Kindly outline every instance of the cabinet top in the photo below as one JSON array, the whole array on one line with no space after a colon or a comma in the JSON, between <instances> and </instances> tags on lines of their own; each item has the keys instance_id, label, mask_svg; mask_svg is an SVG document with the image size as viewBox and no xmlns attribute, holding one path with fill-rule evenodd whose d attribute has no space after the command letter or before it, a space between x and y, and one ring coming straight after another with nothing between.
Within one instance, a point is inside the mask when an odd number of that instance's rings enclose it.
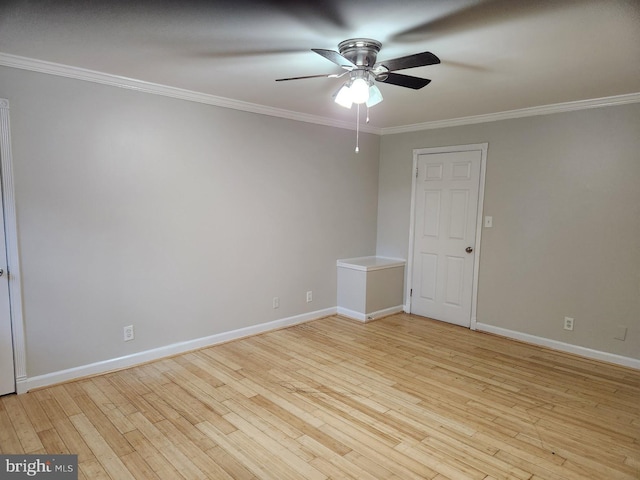
<instances>
[{"instance_id":1,"label":"cabinet top","mask_svg":"<svg viewBox=\"0 0 640 480\"><path fill-rule=\"evenodd\" d=\"M363 257L360 257L337 260L337 266L339 267L365 271L369 271L397 267L403 267L407 263L404 259L374 256L367 256Z\"/></svg>"}]
</instances>

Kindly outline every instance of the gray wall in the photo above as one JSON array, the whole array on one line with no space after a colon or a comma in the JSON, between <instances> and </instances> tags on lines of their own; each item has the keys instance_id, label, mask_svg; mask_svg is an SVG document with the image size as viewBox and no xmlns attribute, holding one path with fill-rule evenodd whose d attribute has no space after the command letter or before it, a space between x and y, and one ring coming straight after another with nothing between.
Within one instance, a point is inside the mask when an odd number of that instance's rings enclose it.
<instances>
[{"instance_id":1,"label":"gray wall","mask_svg":"<svg viewBox=\"0 0 640 480\"><path fill-rule=\"evenodd\" d=\"M377 247L377 254L404 258L408 256L413 148L489 142L484 214L493 216L493 229L483 229L479 277L478 322L510 330L638 359L640 355L640 104L633 104L474 125L383 136L381 142ZM564 316L575 317L574 332L564 331L562 325ZM618 325L629 327L625 342L614 339Z\"/></svg>"},{"instance_id":2,"label":"gray wall","mask_svg":"<svg viewBox=\"0 0 640 480\"><path fill-rule=\"evenodd\" d=\"M0 97L10 101L14 172L27 350L27 375L31 377L336 306L336 259L375 254L379 149L378 136L361 134L360 154L353 154L355 132L237 111L64 78L0 67ZM124 325L134 324L137 338L125 344L122 339ZM280 309L271 309L273 296L280 297ZM313 303L305 303L305 291L313 290Z\"/></svg>"},{"instance_id":3,"label":"gray wall","mask_svg":"<svg viewBox=\"0 0 640 480\"><path fill-rule=\"evenodd\" d=\"M27 374L31 377L336 306L336 259L375 254L407 258L413 148L489 142L484 214L494 216L494 228L483 232L480 269L478 322L634 358L640 357L640 104L379 137L362 134L360 155L353 154L354 132L214 107L64 78L0 67L0 97L11 101L11 125L27 350ZM122 342L122 326L135 324L136 341ZM574 332L561 330L564 315L577 319ZM613 339L617 325L629 327L626 342ZM272 296L280 296L280 309L271 309ZM305 291L314 291L314 302L306 304Z\"/></svg>"}]
</instances>

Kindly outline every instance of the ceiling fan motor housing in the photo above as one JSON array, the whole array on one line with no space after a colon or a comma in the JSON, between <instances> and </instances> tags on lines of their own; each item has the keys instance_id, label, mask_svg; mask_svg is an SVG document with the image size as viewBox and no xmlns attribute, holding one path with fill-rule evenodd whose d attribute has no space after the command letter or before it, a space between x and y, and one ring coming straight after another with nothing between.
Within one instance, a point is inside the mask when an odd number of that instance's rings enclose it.
<instances>
[{"instance_id":1,"label":"ceiling fan motor housing","mask_svg":"<svg viewBox=\"0 0 640 480\"><path fill-rule=\"evenodd\" d=\"M382 44L376 40L365 38L357 38L353 39L349 39L339 43L338 48L341 55L346 58L359 67L372 67L376 62L377 54L380 50Z\"/></svg>"}]
</instances>

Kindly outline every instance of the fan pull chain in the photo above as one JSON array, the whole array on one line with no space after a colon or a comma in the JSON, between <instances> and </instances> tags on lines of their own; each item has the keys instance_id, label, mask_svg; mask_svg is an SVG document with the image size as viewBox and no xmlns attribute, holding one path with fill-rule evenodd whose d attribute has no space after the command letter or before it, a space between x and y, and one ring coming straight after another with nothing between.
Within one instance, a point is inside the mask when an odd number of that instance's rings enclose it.
<instances>
[{"instance_id":1,"label":"fan pull chain","mask_svg":"<svg viewBox=\"0 0 640 480\"><path fill-rule=\"evenodd\" d=\"M366 123L368 124L370 119L369 116L369 107L367 104L366 117Z\"/></svg>"},{"instance_id":2,"label":"fan pull chain","mask_svg":"<svg viewBox=\"0 0 640 480\"><path fill-rule=\"evenodd\" d=\"M357 104L357 114L356 133L356 143L355 152L358 153L359 151L359 132L360 112L360 104Z\"/></svg>"}]
</instances>

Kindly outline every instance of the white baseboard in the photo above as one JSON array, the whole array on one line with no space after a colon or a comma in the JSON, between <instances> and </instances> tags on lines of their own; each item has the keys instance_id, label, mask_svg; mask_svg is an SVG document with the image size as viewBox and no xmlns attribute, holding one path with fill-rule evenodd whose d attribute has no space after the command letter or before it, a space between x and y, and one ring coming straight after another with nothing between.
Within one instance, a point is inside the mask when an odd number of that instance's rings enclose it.
<instances>
[{"instance_id":1,"label":"white baseboard","mask_svg":"<svg viewBox=\"0 0 640 480\"><path fill-rule=\"evenodd\" d=\"M401 312L405 309L403 305L399 305L397 306L391 307L366 314L341 307L337 307L337 313L344 316L364 322L364 323L397 313Z\"/></svg>"},{"instance_id":2,"label":"white baseboard","mask_svg":"<svg viewBox=\"0 0 640 480\"><path fill-rule=\"evenodd\" d=\"M619 365L636 369L640 369L640 360L615 354L604 352L541 337L502 328L478 322L475 327L479 331L490 333L544 347L578 355Z\"/></svg>"},{"instance_id":3,"label":"white baseboard","mask_svg":"<svg viewBox=\"0 0 640 480\"><path fill-rule=\"evenodd\" d=\"M126 356L33 377L28 377L16 383L17 394L25 393L32 389L44 387L80 378L134 366L144 363L241 338L266 332L314 320L337 313L366 323L380 318L407 310L405 306L401 305L366 314L339 307L333 307L239 329L153 349ZM477 322L476 326L477 330L553 349L575 354L640 370L640 360L569 344Z\"/></svg>"},{"instance_id":4,"label":"white baseboard","mask_svg":"<svg viewBox=\"0 0 640 480\"><path fill-rule=\"evenodd\" d=\"M218 344L241 338L266 332L306 322L335 314L336 308L332 307L265 323L178 343L121 357L33 377L29 377L16 383L16 390L18 394L25 393L32 389L48 386L80 378L134 366L151 361Z\"/></svg>"}]
</instances>

